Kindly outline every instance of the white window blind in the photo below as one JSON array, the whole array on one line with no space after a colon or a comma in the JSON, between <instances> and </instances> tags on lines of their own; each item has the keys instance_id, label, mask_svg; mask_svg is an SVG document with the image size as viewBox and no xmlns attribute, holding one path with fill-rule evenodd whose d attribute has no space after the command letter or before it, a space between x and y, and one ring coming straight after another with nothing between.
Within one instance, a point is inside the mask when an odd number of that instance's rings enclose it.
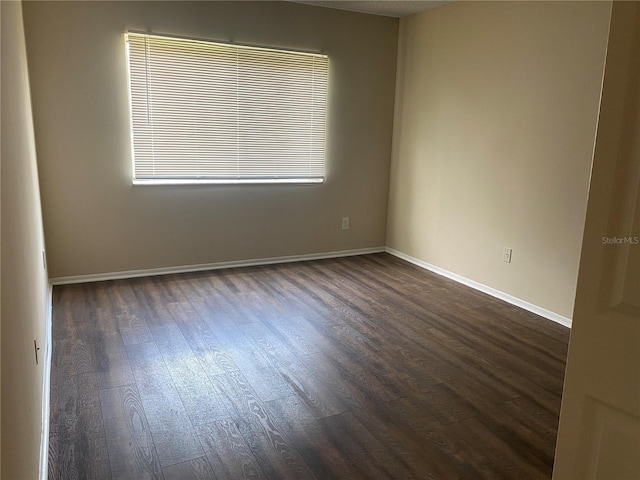
<instances>
[{"instance_id":1,"label":"white window blind","mask_svg":"<svg viewBox=\"0 0 640 480\"><path fill-rule=\"evenodd\" d=\"M149 183L322 182L324 178L328 67L327 55L254 47L129 32L127 39L131 103L134 183Z\"/></svg>"}]
</instances>

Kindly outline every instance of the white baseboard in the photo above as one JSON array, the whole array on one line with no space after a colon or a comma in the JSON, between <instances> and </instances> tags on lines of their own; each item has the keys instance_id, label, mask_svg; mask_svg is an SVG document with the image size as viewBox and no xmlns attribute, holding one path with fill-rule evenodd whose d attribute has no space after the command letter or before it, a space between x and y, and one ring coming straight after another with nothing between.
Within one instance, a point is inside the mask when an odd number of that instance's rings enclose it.
<instances>
[{"instance_id":1,"label":"white baseboard","mask_svg":"<svg viewBox=\"0 0 640 480\"><path fill-rule=\"evenodd\" d=\"M566 327L571 328L572 319L568 318L508 294L441 268L408 255L389 247L385 247L385 251L390 254L407 261L415 265L470 287L487 294L536 314Z\"/></svg>"},{"instance_id":2,"label":"white baseboard","mask_svg":"<svg viewBox=\"0 0 640 480\"><path fill-rule=\"evenodd\" d=\"M51 285L59 285L100 281L170 274L183 273L231 268L306 261L379 253L385 252L385 247L372 247L360 249L347 250L301 255L284 256L244 260L191 265L124 271L107 273L71 276L50 278Z\"/></svg>"},{"instance_id":3,"label":"white baseboard","mask_svg":"<svg viewBox=\"0 0 640 480\"><path fill-rule=\"evenodd\" d=\"M40 446L40 459L39 480L47 480L48 476L49 429L50 409L50 389L52 346L52 337L51 333L52 323L52 296L53 286L50 282L47 290L45 320L45 337L42 342L43 354L41 358L43 369L42 417L41 439Z\"/></svg>"}]
</instances>

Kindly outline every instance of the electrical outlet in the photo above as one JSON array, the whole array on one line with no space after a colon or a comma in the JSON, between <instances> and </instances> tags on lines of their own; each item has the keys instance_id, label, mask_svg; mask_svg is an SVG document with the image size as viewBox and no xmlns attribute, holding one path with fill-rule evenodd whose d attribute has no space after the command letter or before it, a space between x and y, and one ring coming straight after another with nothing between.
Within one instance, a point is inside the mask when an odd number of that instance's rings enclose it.
<instances>
[{"instance_id":1,"label":"electrical outlet","mask_svg":"<svg viewBox=\"0 0 640 480\"><path fill-rule=\"evenodd\" d=\"M350 227L350 222L349 217L343 217L342 220L342 230L348 230Z\"/></svg>"},{"instance_id":2,"label":"electrical outlet","mask_svg":"<svg viewBox=\"0 0 640 480\"><path fill-rule=\"evenodd\" d=\"M505 247L503 253L503 261L506 263L511 263L512 255L512 249L507 247Z\"/></svg>"}]
</instances>

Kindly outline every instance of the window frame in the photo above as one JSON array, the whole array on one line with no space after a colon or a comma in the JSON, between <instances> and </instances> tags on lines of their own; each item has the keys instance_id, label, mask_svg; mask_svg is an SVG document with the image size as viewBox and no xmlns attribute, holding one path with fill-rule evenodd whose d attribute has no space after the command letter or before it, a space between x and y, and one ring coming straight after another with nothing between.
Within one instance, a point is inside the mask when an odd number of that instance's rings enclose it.
<instances>
[{"instance_id":1,"label":"window frame","mask_svg":"<svg viewBox=\"0 0 640 480\"><path fill-rule=\"evenodd\" d=\"M325 182L327 174L327 133L329 86L329 58L327 54L316 52L277 47L246 44L152 32L128 29L124 34L125 40L127 80L129 99L129 128L131 149L132 184L137 185L212 185L235 184L320 184ZM321 127L322 135L321 150L322 154L321 167L321 174L307 175L289 173L289 177L275 174L267 175L248 175L238 174L234 176L189 175L178 173L175 177L139 175L136 168L136 153L134 115L134 97L132 91L132 70L129 35L155 37L165 39L241 49L248 49L288 55L302 55L324 59L324 83L320 88L322 95L323 112L320 116L322 123ZM312 108L305 113L315 119L314 112L316 111ZM300 165L312 164L310 160L296 162ZM242 156L238 153L238 162L243 163ZM312 83L315 87L315 68ZM148 85L149 81L147 73L146 80ZM239 95L237 88L234 95ZM312 95L315 99L315 89ZM147 93L149 88L147 84Z\"/></svg>"}]
</instances>

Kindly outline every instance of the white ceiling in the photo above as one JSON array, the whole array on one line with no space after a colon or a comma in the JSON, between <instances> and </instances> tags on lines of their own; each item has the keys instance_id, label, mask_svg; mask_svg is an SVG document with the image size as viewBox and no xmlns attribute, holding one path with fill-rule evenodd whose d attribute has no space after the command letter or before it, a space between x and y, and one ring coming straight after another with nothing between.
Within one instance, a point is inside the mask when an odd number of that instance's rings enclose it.
<instances>
[{"instance_id":1,"label":"white ceiling","mask_svg":"<svg viewBox=\"0 0 640 480\"><path fill-rule=\"evenodd\" d=\"M399 18L413 14L451 2L452 0L358 0L354 1L348 0L289 0L294 2L339 9Z\"/></svg>"}]
</instances>

